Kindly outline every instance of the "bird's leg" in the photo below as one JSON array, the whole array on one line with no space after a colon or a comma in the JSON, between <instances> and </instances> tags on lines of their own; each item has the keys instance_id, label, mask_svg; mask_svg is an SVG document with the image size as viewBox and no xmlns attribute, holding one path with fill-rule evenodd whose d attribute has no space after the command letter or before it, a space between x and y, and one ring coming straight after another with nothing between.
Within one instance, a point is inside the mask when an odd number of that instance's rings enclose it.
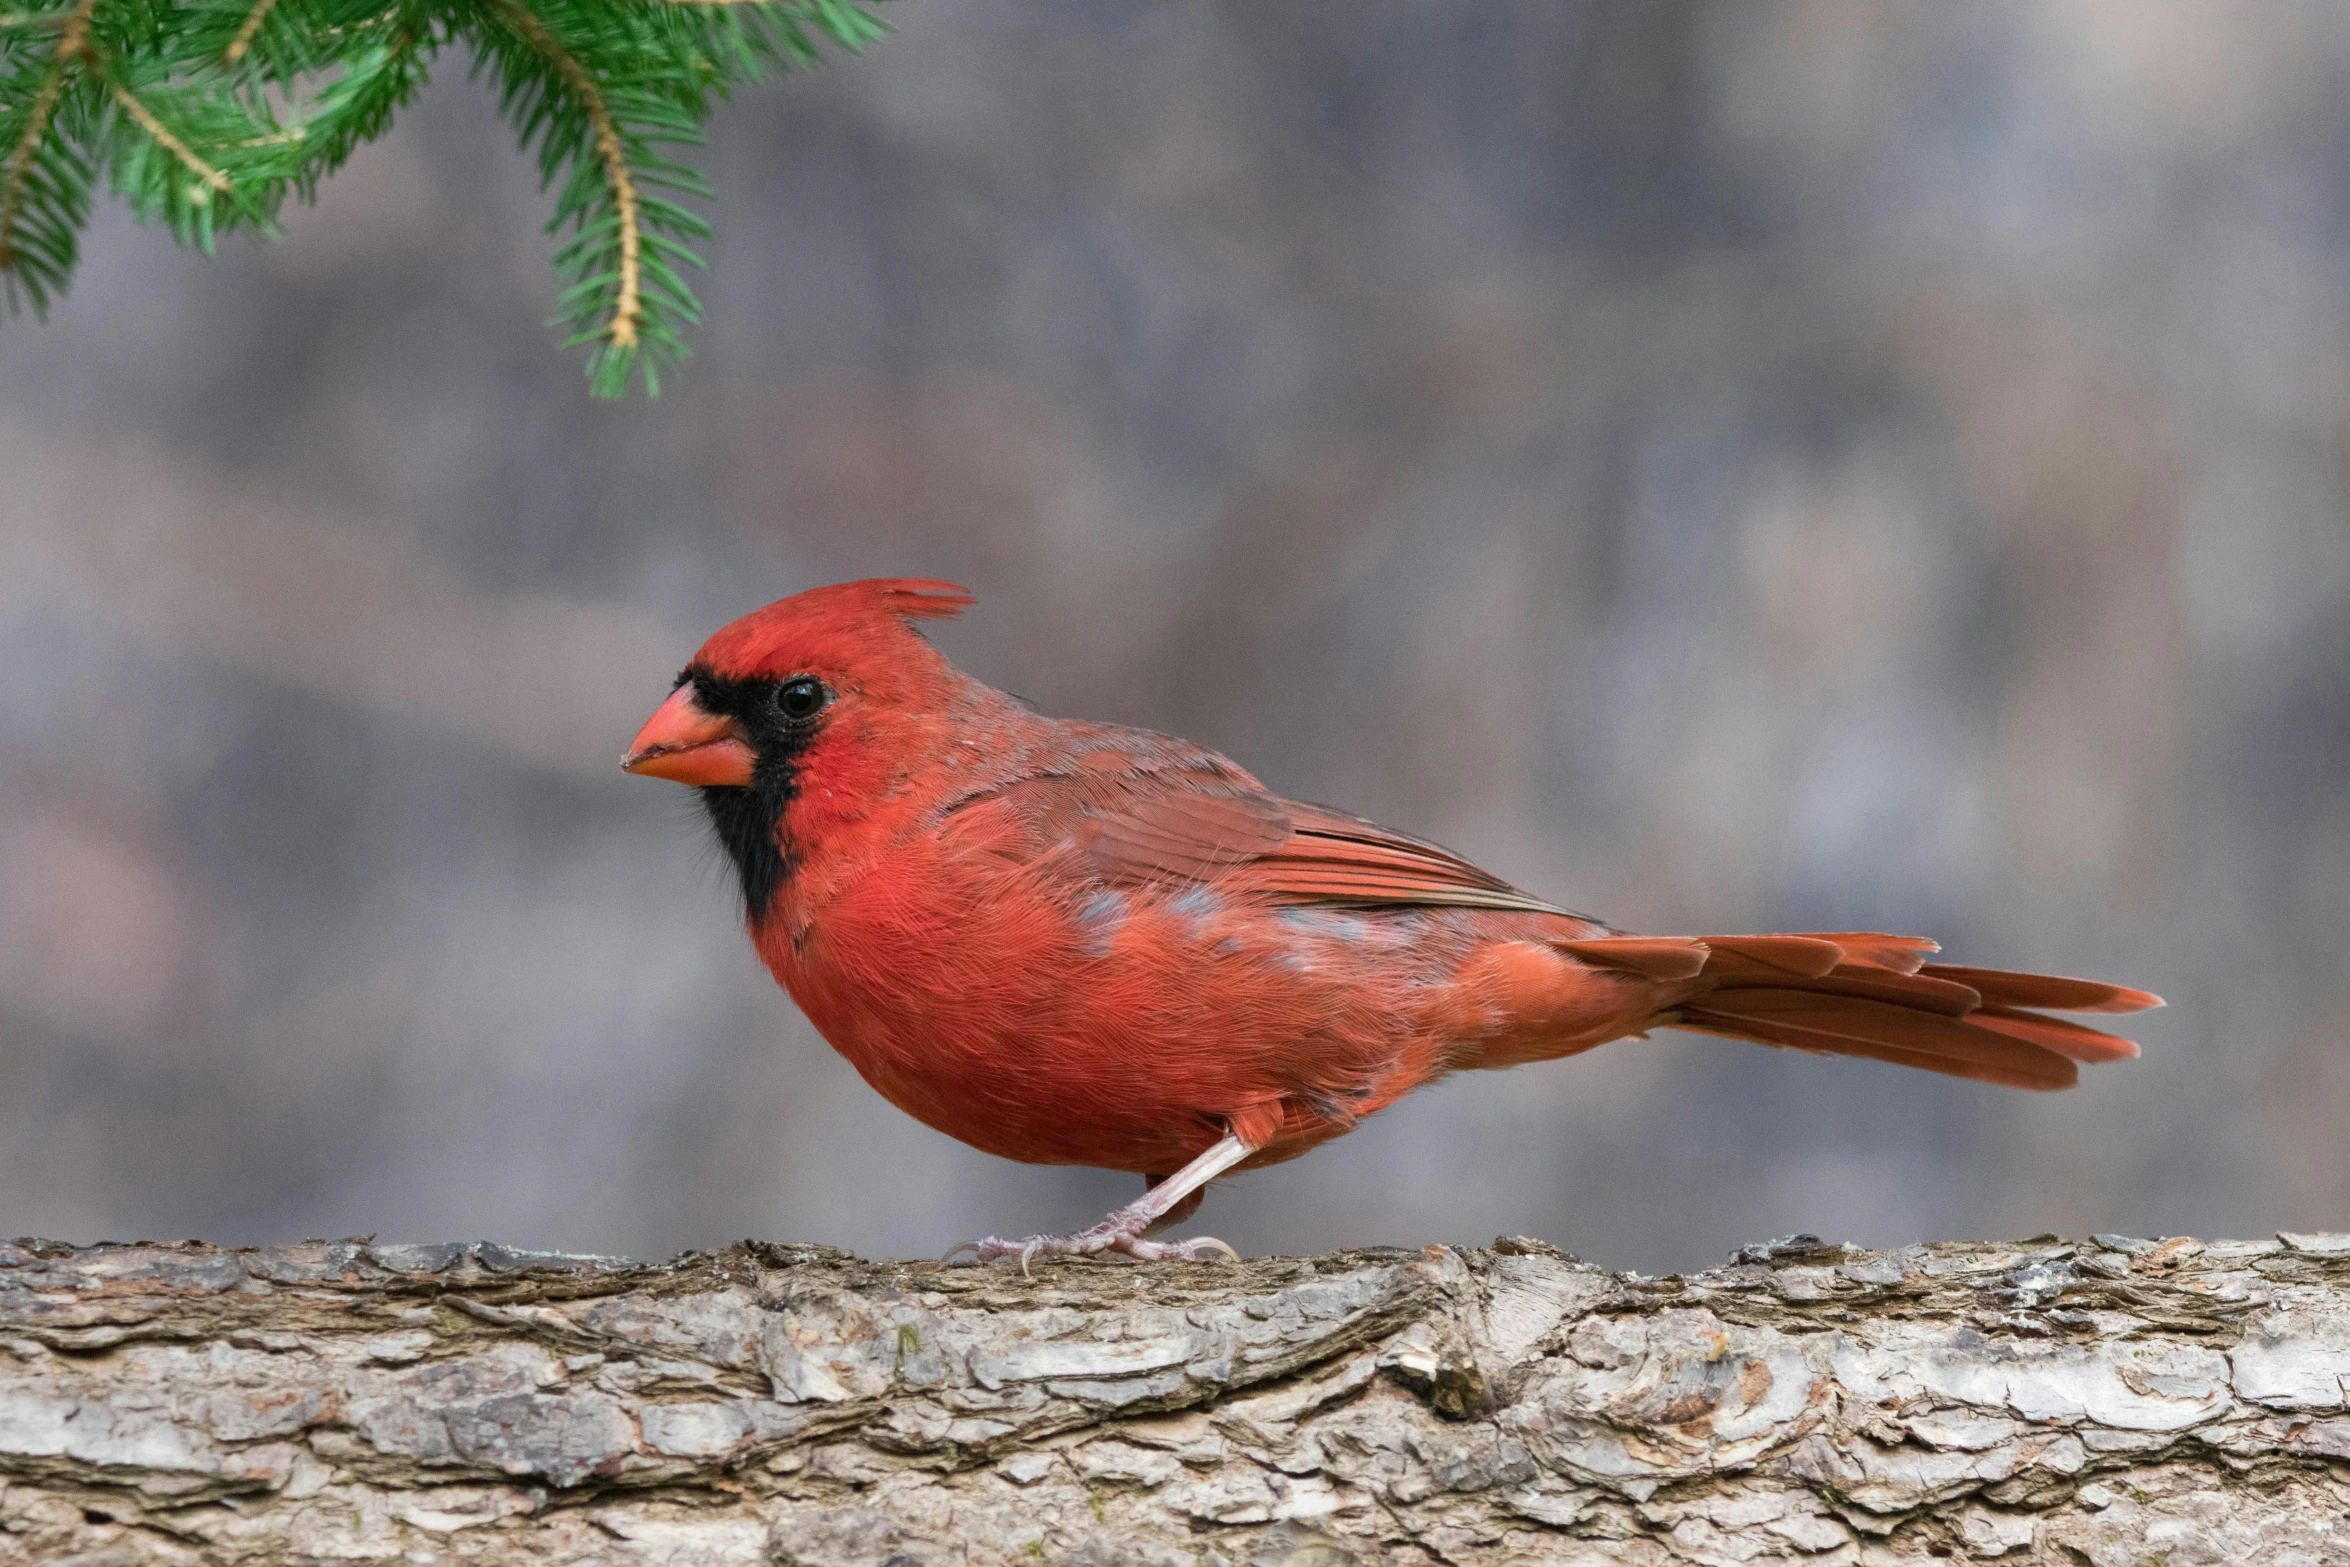
<instances>
[{"instance_id":1,"label":"bird's leg","mask_svg":"<svg viewBox=\"0 0 2350 1567\"><path fill-rule=\"evenodd\" d=\"M1158 1216L1143 1233L1144 1238L1155 1238L1194 1216L1203 1204L1206 1193L1205 1188L1198 1188L1167 1211ZM1162 1175L1144 1177L1145 1192L1172 1177Z\"/></svg>"},{"instance_id":2,"label":"bird's leg","mask_svg":"<svg viewBox=\"0 0 2350 1567\"><path fill-rule=\"evenodd\" d=\"M1171 1177L1149 1188L1141 1198L1119 1209L1094 1226L1069 1236L1035 1236L1008 1241L993 1236L957 1247L947 1257L969 1250L982 1263L1016 1255L1025 1270L1029 1261L1039 1255L1081 1256L1116 1250L1146 1261L1169 1260L1204 1261L1217 1254L1237 1261L1237 1254L1224 1242L1210 1238L1162 1242L1144 1238L1149 1231L1199 1189L1255 1152L1255 1147L1230 1133Z\"/></svg>"}]
</instances>

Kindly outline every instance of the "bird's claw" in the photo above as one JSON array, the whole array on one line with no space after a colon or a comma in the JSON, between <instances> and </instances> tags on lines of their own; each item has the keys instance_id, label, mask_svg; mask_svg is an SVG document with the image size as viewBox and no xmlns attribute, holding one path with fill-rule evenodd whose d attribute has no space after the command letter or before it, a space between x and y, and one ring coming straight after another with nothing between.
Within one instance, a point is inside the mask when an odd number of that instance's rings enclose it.
<instances>
[{"instance_id":1,"label":"bird's claw","mask_svg":"<svg viewBox=\"0 0 2350 1567\"><path fill-rule=\"evenodd\" d=\"M1214 1237L1197 1237L1185 1240L1159 1241L1143 1239L1139 1226L1101 1225L1069 1236L1033 1236L1011 1241L991 1236L958 1245L941 1260L948 1261L967 1251L978 1265L1016 1256L1024 1276L1028 1275L1031 1262L1038 1256L1091 1256L1114 1251L1145 1261L1241 1261L1236 1249Z\"/></svg>"},{"instance_id":2,"label":"bird's claw","mask_svg":"<svg viewBox=\"0 0 2350 1567\"><path fill-rule=\"evenodd\" d=\"M1229 1261L1237 1263L1242 1260L1238 1252L1226 1242L1214 1237L1194 1237L1186 1240L1156 1241L1136 1237L1114 1248L1143 1261L1186 1261L1190 1262Z\"/></svg>"}]
</instances>

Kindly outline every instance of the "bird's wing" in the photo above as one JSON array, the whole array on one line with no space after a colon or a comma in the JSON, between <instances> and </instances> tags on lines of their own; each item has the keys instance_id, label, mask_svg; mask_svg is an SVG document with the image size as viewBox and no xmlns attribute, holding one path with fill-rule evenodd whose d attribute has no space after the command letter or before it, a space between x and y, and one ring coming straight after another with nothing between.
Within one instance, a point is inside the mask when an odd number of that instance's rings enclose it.
<instances>
[{"instance_id":1,"label":"bird's wing","mask_svg":"<svg viewBox=\"0 0 2350 1567\"><path fill-rule=\"evenodd\" d=\"M1528 896L1442 847L1328 808L1284 800L1216 754L1162 741L1149 754L1091 749L958 802L950 814L953 829L989 852L1020 860L1070 850L1091 875L1107 886L1206 885L1286 904L1433 905L1545 913L1566 912Z\"/></svg>"},{"instance_id":2,"label":"bird's wing","mask_svg":"<svg viewBox=\"0 0 2350 1567\"><path fill-rule=\"evenodd\" d=\"M1432 905L1557 914L1568 912L1524 893L1441 846L1326 807L1282 801L1289 817L1290 835L1234 872L1231 879L1276 901L1398 905Z\"/></svg>"}]
</instances>

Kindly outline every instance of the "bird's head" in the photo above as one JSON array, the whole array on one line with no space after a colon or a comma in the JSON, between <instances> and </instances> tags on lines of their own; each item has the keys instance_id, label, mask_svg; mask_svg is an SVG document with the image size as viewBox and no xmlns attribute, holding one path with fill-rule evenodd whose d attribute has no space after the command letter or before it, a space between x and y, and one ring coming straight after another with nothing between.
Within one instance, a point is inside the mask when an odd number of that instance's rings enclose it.
<instances>
[{"instance_id":1,"label":"bird's head","mask_svg":"<svg viewBox=\"0 0 2350 1567\"><path fill-rule=\"evenodd\" d=\"M745 615L712 635L679 675L673 692L640 730L622 762L623 770L698 786L725 848L742 874L745 897L755 918L790 868L775 838L784 812L811 778L823 778L827 795L864 796L884 785L904 730L941 710L961 678L914 628L915 621L951 617L974 600L964 588L939 580L861 580L802 592Z\"/></svg>"}]
</instances>

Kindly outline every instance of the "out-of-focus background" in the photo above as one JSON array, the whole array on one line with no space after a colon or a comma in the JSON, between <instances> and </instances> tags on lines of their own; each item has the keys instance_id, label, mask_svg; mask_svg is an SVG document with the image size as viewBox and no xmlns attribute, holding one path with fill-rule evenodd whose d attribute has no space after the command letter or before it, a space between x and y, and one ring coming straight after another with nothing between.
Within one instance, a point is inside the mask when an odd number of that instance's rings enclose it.
<instances>
[{"instance_id":1,"label":"out-of-focus background","mask_svg":"<svg viewBox=\"0 0 2350 1567\"><path fill-rule=\"evenodd\" d=\"M831 1054L754 962L687 792L616 772L622 746L707 631L773 596L858 574L951 576L982 601L937 637L968 668L1057 712L1166 728L1229 751L1276 787L1444 840L1540 894L1642 930L1874 928L1939 936L1956 961L2090 974L2167 992L2140 1061L2047 1097L1677 1035L1429 1091L1306 1160L1220 1188L1199 1224L1250 1251L1534 1233L1604 1263L1663 1271L1798 1229L1849 1239L2350 1228L2350 9L2276 3L1319 3L900 0L868 56L749 93L719 119L706 164L721 194L698 356L657 404L595 405L550 339L545 197L461 60L269 247L200 257L106 209L73 292L49 322L0 325L0 1233L245 1240L368 1232L654 1255L754 1234L921 1255L978 1233L1080 1225L1133 1194L1131 1177L1000 1163L902 1117Z\"/></svg>"}]
</instances>

